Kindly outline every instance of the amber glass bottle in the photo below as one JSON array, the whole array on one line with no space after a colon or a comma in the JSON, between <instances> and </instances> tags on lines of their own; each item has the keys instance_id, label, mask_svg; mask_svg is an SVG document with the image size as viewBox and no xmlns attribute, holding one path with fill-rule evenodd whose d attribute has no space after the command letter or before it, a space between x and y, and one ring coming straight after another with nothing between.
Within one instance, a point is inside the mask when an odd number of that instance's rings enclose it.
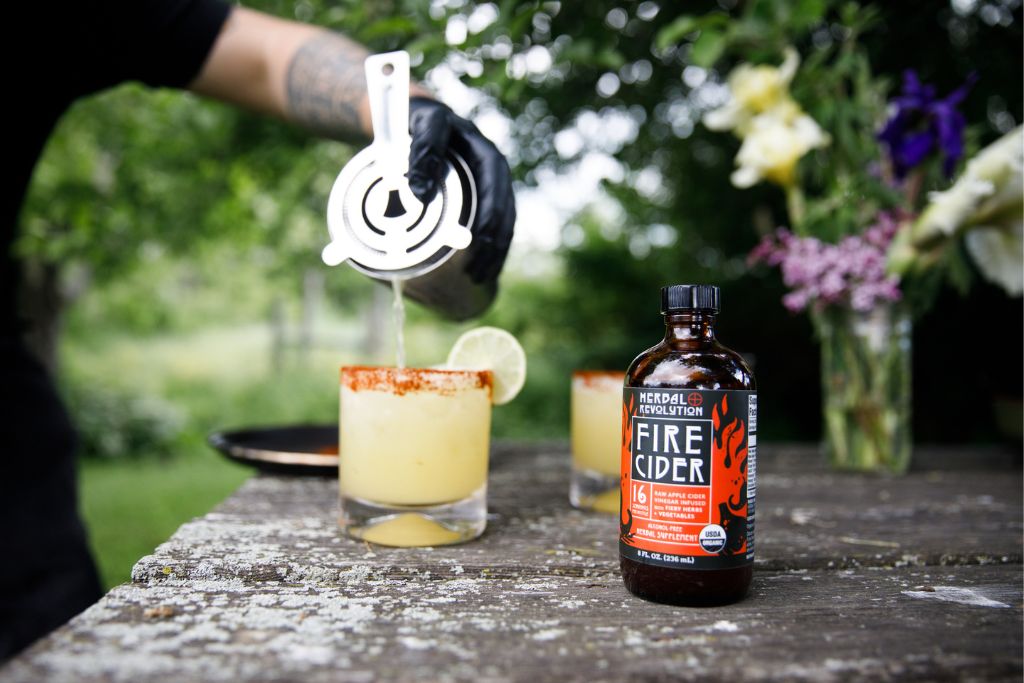
<instances>
[{"instance_id":1,"label":"amber glass bottle","mask_svg":"<svg viewBox=\"0 0 1024 683\"><path fill-rule=\"evenodd\" d=\"M714 605L737 601L747 593L752 577L756 475L757 400L754 376L739 355L720 344L714 335L720 295L718 287L706 285L678 285L662 288L662 311L667 329L663 341L639 355L630 366L625 379L624 394L620 519L620 564L625 585L631 592L646 599L678 605Z\"/></svg>"}]
</instances>

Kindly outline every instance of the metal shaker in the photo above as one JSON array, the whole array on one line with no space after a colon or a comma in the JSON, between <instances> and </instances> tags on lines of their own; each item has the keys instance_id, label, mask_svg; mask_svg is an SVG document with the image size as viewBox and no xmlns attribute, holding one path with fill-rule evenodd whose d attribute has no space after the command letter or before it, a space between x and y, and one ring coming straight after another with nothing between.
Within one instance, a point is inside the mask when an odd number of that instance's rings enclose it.
<instances>
[{"instance_id":1,"label":"metal shaker","mask_svg":"<svg viewBox=\"0 0 1024 683\"><path fill-rule=\"evenodd\" d=\"M403 294L450 318L460 320L479 314L490 304L496 293L496 282L474 283L464 270L473 253L472 227L477 207L476 185L468 164L455 152L449 149L445 161L447 168L440 188L435 198L425 205L410 190L406 176L411 142L409 131L409 54L402 51L369 56L364 62L374 138L371 144L352 158L340 172L332 188L327 205L327 222L331 240L322 251L322 260L331 267L344 262L372 278L393 283L401 280Z\"/></svg>"}]
</instances>

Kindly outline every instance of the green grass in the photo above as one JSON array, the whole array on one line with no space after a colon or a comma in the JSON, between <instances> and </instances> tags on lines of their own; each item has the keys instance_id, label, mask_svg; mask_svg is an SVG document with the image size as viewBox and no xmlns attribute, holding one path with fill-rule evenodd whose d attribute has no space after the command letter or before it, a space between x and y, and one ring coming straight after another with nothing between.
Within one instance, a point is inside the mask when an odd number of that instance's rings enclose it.
<instances>
[{"instance_id":1,"label":"green grass","mask_svg":"<svg viewBox=\"0 0 1024 683\"><path fill-rule=\"evenodd\" d=\"M336 420L337 407L337 367L348 355L321 349L300 359L290 356L285 367L272 370L266 331L250 325L181 334L144 337L126 334L68 340L63 349L64 375L67 382L85 388L109 387L132 395L157 397L185 415L181 433L164 448L169 457L133 451L111 459L82 458L80 468L81 506L104 585L109 588L129 580L133 564L171 536L180 525L209 511L234 491L253 471L228 461L205 445L206 435L213 430L246 426ZM88 426L82 414L78 416L79 427Z\"/></svg>"},{"instance_id":2,"label":"green grass","mask_svg":"<svg viewBox=\"0 0 1024 683\"><path fill-rule=\"evenodd\" d=\"M83 460L80 470L81 507L89 530L91 544L98 563L102 581L107 589L129 580L134 563L169 537L183 523L208 511L232 492L252 473L249 469L229 462L198 443L196 450L168 459L151 458L126 461L105 461Z\"/></svg>"}]
</instances>

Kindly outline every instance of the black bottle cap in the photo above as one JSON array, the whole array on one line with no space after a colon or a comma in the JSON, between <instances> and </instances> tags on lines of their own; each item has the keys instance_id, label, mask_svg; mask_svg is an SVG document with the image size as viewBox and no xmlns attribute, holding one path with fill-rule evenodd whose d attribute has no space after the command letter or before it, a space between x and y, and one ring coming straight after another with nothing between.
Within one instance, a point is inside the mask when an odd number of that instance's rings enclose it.
<instances>
[{"instance_id":1,"label":"black bottle cap","mask_svg":"<svg viewBox=\"0 0 1024 683\"><path fill-rule=\"evenodd\" d=\"M716 314L720 309L720 292L719 287L711 285L683 284L663 287L661 291L661 310L663 314L674 312L682 312L696 310L709 310Z\"/></svg>"}]
</instances>

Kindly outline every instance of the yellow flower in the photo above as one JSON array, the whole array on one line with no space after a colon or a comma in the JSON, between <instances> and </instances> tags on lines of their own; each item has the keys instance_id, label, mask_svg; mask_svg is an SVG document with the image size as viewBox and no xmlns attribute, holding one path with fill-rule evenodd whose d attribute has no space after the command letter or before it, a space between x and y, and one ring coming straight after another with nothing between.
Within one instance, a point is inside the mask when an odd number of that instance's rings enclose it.
<instances>
[{"instance_id":1,"label":"yellow flower","mask_svg":"<svg viewBox=\"0 0 1024 683\"><path fill-rule=\"evenodd\" d=\"M745 135L754 117L778 108L800 109L790 97L788 89L799 64L799 56L793 48L786 48L784 62L779 66L741 64L732 71L727 79L730 95L729 101L720 108L706 113L703 118L704 124L711 130L736 130L741 137Z\"/></svg>"},{"instance_id":2,"label":"yellow flower","mask_svg":"<svg viewBox=\"0 0 1024 683\"><path fill-rule=\"evenodd\" d=\"M741 64L730 73L728 80L730 99L720 108L706 113L703 118L705 125L712 130L731 130L744 141L736 157L737 170L731 175L734 186L747 188L765 179L790 189L796 182L795 169L799 159L812 149L827 146L830 137L800 107L789 94L789 88L799 65L799 56L793 48L787 48L781 66Z\"/></svg>"},{"instance_id":3,"label":"yellow flower","mask_svg":"<svg viewBox=\"0 0 1024 683\"><path fill-rule=\"evenodd\" d=\"M812 149L826 146L830 142L829 137L812 118L799 110L792 111L788 109L760 114L751 120L736 159L737 168L731 176L732 183L738 188L748 188L764 179L785 187L791 187L796 181L795 171L797 162Z\"/></svg>"}]
</instances>

